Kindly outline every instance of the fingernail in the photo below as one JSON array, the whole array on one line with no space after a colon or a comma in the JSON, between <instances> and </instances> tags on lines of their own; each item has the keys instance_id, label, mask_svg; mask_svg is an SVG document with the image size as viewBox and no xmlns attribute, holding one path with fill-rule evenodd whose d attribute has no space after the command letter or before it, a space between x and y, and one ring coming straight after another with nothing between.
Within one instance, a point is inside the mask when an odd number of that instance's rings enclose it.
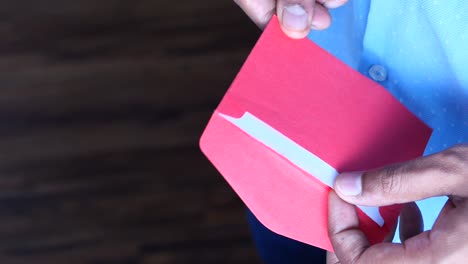
<instances>
[{"instance_id":1,"label":"fingernail","mask_svg":"<svg viewBox=\"0 0 468 264\"><path fill-rule=\"evenodd\" d=\"M363 172L347 172L339 175L336 180L335 184L338 191L342 194L348 196L356 196L361 194L362 190L362 180L361 180Z\"/></svg>"},{"instance_id":2,"label":"fingernail","mask_svg":"<svg viewBox=\"0 0 468 264\"><path fill-rule=\"evenodd\" d=\"M309 18L308 14L303 7L297 4L294 5L286 6L283 11L282 22L283 26L288 29L290 30L297 31L302 31L306 30L309 26Z\"/></svg>"}]
</instances>

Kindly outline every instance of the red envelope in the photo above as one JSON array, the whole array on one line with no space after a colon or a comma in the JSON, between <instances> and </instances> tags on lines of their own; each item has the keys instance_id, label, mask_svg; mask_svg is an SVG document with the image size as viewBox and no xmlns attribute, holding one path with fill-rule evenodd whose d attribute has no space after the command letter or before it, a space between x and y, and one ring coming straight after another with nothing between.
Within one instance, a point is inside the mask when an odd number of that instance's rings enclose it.
<instances>
[{"instance_id":1,"label":"red envelope","mask_svg":"<svg viewBox=\"0 0 468 264\"><path fill-rule=\"evenodd\" d=\"M281 32L278 21L274 17L261 37L212 117L200 141L201 149L259 220L267 227L278 234L331 251L332 247L327 232L327 198L330 188L321 177L327 178L327 173L366 170L412 159L422 155L431 133L430 129L395 99L385 89L344 64L308 39L294 40L287 37ZM401 206L390 206L376 209L382 220L381 224L359 209L360 227L372 243L380 243L395 225Z\"/></svg>"}]
</instances>

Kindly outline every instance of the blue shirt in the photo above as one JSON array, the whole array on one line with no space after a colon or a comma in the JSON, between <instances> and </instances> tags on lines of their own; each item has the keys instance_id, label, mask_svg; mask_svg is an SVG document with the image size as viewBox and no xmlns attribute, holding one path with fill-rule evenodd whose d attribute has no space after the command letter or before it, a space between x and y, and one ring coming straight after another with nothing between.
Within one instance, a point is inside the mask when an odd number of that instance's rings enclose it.
<instances>
[{"instance_id":1,"label":"blue shirt","mask_svg":"<svg viewBox=\"0 0 468 264\"><path fill-rule=\"evenodd\" d=\"M435 130L426 149L425 155L441 151L458 143L468 142L468 27L465 19L468 15L468 2L464 0L445 1L441 0L422 0L418 1L398 0L352 0L344 6L331 11L333 21L331 27L324 31L314 31L309 34L309 38L353 68L381 84L411 111ZM446 200L445 196L417 202L423 214L426 229L430 229Z\"/></svg>"}]
</instances>

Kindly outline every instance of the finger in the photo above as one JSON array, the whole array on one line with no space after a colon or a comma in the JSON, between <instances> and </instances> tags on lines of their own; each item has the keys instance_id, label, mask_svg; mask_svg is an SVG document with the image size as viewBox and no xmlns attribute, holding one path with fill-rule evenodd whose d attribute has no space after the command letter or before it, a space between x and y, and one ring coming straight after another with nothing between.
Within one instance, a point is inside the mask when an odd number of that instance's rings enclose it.
<instances>
[{"instance_id":1,"label":"finger","mask_svg":"<svg viewBox=\"0 0 468 264\"><path fill-rule=\"evenodd\" d=\"M292 38L298 39L305 38L310 31L314 22L314 27L319 27L321 28L330 24L326 20L330 20L328 12L323 6L317 7L315 0L278 0L276 10L282 28L286 35ZM316 20L313 16L317 16Z\"/></svg>"},{"instance_id":2,"label":"finger","mask_svg":"<svg viewBox=\"0 0 468 264\"><path fill-rule=\"evenodd\" d=\"M329 194L328 226L329 236L337 257L343 263L354 263L360 256L370 245L364 234L359 228L359 222L355 207L340 199L332 189Z\"/></svg>"},{"instance_id":3,"label":"finger","mask_svg":"<svg viewBox=\"0 0 468 264\"><path fill-rule=\"evenodd\" d=\"M317 0L317 2L321 3L323 6L329 9L335 8L339 7L343 5L348 1L346 0Z\"/></svg>"},{"instance_id":4,"label":"finger","mask_svg":"<svg viewBox=\"0 0 468 264\"><path fill-rule=\"evenodd\" d=\"M392 242L394 238L396 232L397 226L398 228L398 223L396 223L393 227L389 234L384 238L383 242Z\"/></svg>"},{"instance_id":5,"label":"finger","mask_svg":"<svg viewBox=\"0 0 468 264\"><path fill-rule=\"evenodd\" d=\"M406 240L419 234L423 232L423 219L420 211L416 203L412 202L405 205L402 210L400 216L400 228L399 233L401 242L405 242Z\"/></svg>"},{"instance_id":6,"label":"finger","mask_svg":"<svg viewBox=\"0 0 468 264\"><path fill-rule=\"evenodd\" d=\"M314 9L314 13L311 24L311 29L316 30L321 30L325 29L329 27L331 23L331 17L327 9L321 5L317 3Z\"/></svg>"},{"instance_id":7,"label":"finger","mask_svg":"<svg viewBox=\"0 0 468 264\"><path fill-rule=\"evenodd\" d=\"M339 198L336 193L332 190L329 195L328 228L329 236L337 257L341 263L354 263L358 264L377 263L429 263L430 254L427 254L430 249L428 236L424 233L412 238L408 245L388 243L381 243L370 247L369 243L362 231L358 230L358 218L354 207Z\"/></svg>"},{"instance_id":8,"label":"finger","mask_svg":"<svg viewBox=\"0 0 468 264\"><path fill-rule=\"evenodd\" d=\"M340 197L349 203L368 206L381 206L399 203L405 203L424 199L430 197L446 195L453 195L461 197L468 197L468 182L466 179L468 159L468 145L463 146L457 146L440 153L417 159L404 163L397 164L364 173L343 173L338 176L335 182L335 189Z\"/></svg>"},{"instance_id":9,"label":"finger","mask_svg":"<svg viewBox=\"0 0 468 264\"><path fill-rule=\"evenodd\" d=\"M326 263L329 264L339 264L340 262L337 257L333 252L328 252L327 250Z\"/></svg>"},{"instance_id":10,"label":"finger","mask_svg":"<svg viewBox=\"0 0 468 264\"><path fill-rule=\"evenodd\" d=\"M456 263L456 259L462 260L463 259L468 259L468 250L466 250L466 244L468 236L468 227L467 223L468 215L468 204L466 199L463 203L454 204L452 200L448 200L439 215L431 231L427 231L422 234L430 232L430 241L437 243L437 251L434 252L435 258L443 256L443 252L451 252L450 257L446 255L444 260L448 263ZM407 244L416 238L412 238L405 243Z\"/></svg>"},{"instance_id":11,"label":"finger","mask_svg":"<svg viewBox=\"0 0 468 264\"><path fill-rule=\"evenodd\" d=\"M454 202L453 199L449 199L445 204L435 222L432 229L433 233L442 231L447 233L451 232L455 233L458 226L466 226L466 219L468 219L468 200ZM458 234L460 235L460 230L458 230ZM468 233L468 228L466 228L466 229Z\"/></svg>"},{"instance_id":12,"label":"finger","mask_svg":"<svg viewBox=\"0 0 468 264\"><path fill-rule=\"evenodd\" d=\"M272 17L275 12L276 4L276 0L254 0L256 1L248 0L233 0L249 17L254 23L262 29L265 27Z\"/></svg>"}]
</instances>

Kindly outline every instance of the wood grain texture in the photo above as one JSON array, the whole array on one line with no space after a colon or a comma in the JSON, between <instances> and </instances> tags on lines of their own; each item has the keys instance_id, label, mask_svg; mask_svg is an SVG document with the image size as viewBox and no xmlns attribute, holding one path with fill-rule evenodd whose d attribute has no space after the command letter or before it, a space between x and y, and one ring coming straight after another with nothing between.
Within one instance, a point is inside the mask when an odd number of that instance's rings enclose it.
<instances>
[{"instance_id":1,"label":"wood grain texture","mask_svg":"<svg viewBox=\"0 0 468 264\"><path fill-rule=\"evenodd\" d=\"M209 117L244 61L260 32L231 1L208 0L204 1L112 0L45 0L41 1L20 0L16 1L0 1L0 166L0 263L134 264L171 263L259 263L251 241L246 223L244 206L228 185L198 150L198 139Z\"/></svg>"}]
</instances>

